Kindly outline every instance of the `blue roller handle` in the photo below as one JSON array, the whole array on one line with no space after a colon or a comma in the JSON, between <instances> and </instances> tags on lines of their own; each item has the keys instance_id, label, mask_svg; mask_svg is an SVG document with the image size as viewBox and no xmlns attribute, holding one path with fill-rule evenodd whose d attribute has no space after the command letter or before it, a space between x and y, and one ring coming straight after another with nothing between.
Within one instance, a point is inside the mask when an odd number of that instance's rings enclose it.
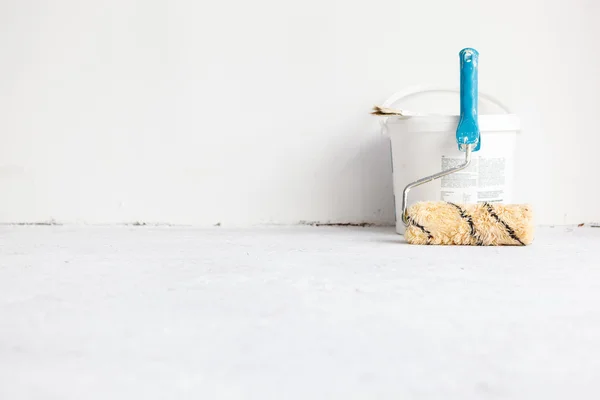
<instances>
[{"instance_id":1,"label":"blue roller handle","mask_svg":"<svg viewBox=\"0 0 600 400\"><path fill-rule=\"evenodd\" d=\"M460 117L456 132L456 138L459 150L465 151L465 144L471 144L477 145L472 151L478 151L481 145L480 134L478 123L478 64L479 54L474 48L465 48L459 52L460 64Z\"/></svg>"}]
</instances>

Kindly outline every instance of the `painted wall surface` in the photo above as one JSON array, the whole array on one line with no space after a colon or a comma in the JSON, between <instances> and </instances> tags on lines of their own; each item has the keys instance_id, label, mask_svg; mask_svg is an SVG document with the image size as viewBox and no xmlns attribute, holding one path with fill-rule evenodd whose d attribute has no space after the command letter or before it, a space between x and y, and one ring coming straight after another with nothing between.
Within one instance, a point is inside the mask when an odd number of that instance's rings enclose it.
<instances>
[{"instance_id":1,"label":"painted wall surface","mask_svg":"<svg viewBox=\"0 0 600 400\"><path fill-rule=\"evenodd\" d=\"M389 142L379 134L377 119L369 114L370 108L405 86L417 84L458 85L458 50L472 46L480 52L479 89L495 94L521 115L523 128L518 155L517 199L534 203L540 224L575 223L600 220L600 78L599 29L600 3L594 0L420 1L283 1L109 0L96 2L76 0L2 0L0 8L0 222L125 223L136 222L211 225L236 225L306 221L394 223Z\"/></svg>"}]
</instances>

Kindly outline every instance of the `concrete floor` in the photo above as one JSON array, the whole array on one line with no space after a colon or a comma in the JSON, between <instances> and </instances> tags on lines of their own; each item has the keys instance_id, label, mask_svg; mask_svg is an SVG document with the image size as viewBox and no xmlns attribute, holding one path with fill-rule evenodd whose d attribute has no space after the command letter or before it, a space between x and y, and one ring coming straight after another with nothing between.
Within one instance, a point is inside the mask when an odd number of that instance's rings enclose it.
<instances>
[{"instance_id":1,"label":"concrete floor","mask_svg":"<svg viewBox=\"0 0 600 400\"><path fill-rule=\"evenodd\" d=\"M223 228L129 227L0 226L0 400L27 399L519 399L597 399L600 392L600 228L547 228L539 230L535 244L527 248L408 247L390 228L350 228L300 227L235 230Z\"/></svg>"}]
</instances>

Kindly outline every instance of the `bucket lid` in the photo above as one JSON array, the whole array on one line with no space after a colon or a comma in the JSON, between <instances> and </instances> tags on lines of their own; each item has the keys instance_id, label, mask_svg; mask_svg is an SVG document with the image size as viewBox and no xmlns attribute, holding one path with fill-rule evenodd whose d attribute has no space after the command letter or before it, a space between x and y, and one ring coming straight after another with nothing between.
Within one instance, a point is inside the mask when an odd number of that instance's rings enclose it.
<instances>
[{"instance_id":1,"label":"bucket lid","mask_svg":"<svg viewBox=\"0 0 600 400\"><path fill-rule=\"evenodd\" d=\"M391 116L386 118L385 125L400 125L409 132L442 132L455 131L457 127L460 117L459 115L428 115L424 116ZM520 131L520 120L518 116L514 114L486 114L478 116L479 127L481 132L516 132Z\"/></svg>"}]
</instances>

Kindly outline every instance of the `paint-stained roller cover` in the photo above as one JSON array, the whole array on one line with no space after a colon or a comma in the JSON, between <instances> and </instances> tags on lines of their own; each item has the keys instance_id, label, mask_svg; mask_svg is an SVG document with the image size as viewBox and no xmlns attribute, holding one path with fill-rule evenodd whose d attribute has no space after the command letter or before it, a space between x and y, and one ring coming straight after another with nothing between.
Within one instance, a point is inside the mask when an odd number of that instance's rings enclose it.
<instances>
[{"instance_id":1,"label":"paint-stained roller cover","mask_svg":"<svg viewBox=\"0 0 600 400\"><path fill-rule=\"evenodd\" d=\"M440 201L436 202L419 202L408 208L408 217L409 225L405 232L405 239L411 244L434 245L463 245L486 246L523 246L531 244L534 238L534 224L532 206L525 204L493 204L489 203L475 204L458 204L447 202Z\"/></svg>"}]
</instances>

